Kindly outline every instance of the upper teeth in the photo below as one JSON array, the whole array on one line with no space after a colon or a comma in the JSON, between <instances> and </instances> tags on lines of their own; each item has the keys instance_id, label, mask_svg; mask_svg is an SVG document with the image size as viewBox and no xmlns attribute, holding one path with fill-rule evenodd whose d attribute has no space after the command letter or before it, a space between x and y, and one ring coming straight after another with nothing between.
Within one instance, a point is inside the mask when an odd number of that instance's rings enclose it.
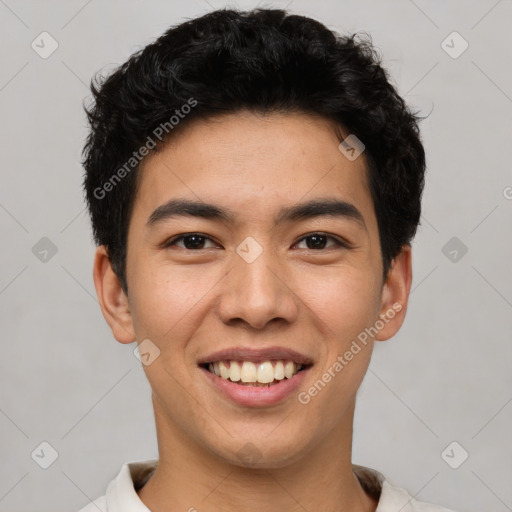
<instances>
[{"instance_id":1,"label":"upper teeth","mask_svg":"<svg viewBox=\"0 0 512 512\"><path fill-rule=\"evenodd\" d=\"M256 382L264 384L273 382L274 379L279 380L293 377L302 367L302 365L289 361L266 361L257 364L249 361L240 362L236 361L221 361L209 364L209 370L224 379L236 382L252 383Z\"/></svg>"}]
</instances>

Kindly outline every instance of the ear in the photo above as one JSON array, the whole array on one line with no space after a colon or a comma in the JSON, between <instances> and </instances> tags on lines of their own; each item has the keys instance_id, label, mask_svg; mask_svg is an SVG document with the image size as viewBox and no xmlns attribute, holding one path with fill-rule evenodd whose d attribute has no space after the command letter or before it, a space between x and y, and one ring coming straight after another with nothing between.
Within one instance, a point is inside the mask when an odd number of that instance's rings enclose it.
<instances>
[{"instance_id":1,"label":"ear","mask_svg":"<svg viewBox=\"0 0 512 512\"><path fill-rule=\"evenodd\" d=\"M381 321L384 325L379 331L375 337L375 341L383 341L388 339L395 335L401 327L405 318L412 279L412 254L410 245L407 243L393 261L386 280L382 288L380 317Z\"/></svg>"},{"instance_id":2,"label":"ear","mask_svg":"<svg viewBox=\"0 0 512 512\"><path fill-rule=\"evenodd\" d=\"M96 291L101 309L104 317L111 329L115 339L121 343L130 343L136 340L128 299L121 286L119 279L112 268L105 245L101 245L97 249L95 254L93 275Z\"/></svg>"}]
</instances>

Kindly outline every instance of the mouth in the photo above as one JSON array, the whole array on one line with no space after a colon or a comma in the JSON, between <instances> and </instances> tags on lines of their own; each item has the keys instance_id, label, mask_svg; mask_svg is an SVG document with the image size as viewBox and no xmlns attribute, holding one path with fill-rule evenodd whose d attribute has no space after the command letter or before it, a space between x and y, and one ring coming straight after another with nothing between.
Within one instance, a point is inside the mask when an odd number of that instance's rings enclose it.
<instances>
[{"instance_id":1,"label":"mouth","mask_svg":"<svg viewBox=\"0 0 512 512\"><path fill-rule=\"evenodd\" d=\"M300 372L306 370L313 365L300 363L290 360L268 360L257 362L252 361L230 360L220 360L222 361L208 362L199 365L203 368L221 379L243 386L262 387L269 387L274 386L287 379L291 379Z\"/></svg>"},{"instance_id":2,"label":"mouth","mask_svg":"<svg viewBox=\"0 0 512 512\"><path fill-rule=\"evenodd\" d=\"M251 407L267 407L277 405L292 397L302 385L314 363L312 359L296 351L283 347L273 347L256 349L252 348L235 347L237 348L221 350L200 359L197 363L208 384L224 397L240 406Z\"/></svg>"}]
</instances>

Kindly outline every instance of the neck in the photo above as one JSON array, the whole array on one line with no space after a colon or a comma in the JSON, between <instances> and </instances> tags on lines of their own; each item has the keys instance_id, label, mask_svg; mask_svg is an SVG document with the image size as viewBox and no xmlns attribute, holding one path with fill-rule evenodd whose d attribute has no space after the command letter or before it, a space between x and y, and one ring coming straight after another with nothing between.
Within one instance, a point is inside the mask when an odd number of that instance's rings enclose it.
<instances>
[{"instance_id":1,"label":"neck","mask_svg":"<svg viewBox=\"0 0 512 512\"><path fill-rule=\"evenodd\" d=\"M336 430L318 446L313 447L307 455L284 467L251 468L238 466L218 457L195 443L176 427L168 422L155 402L155 414L159 451L159 461L157 469L146 485L138 493L141 500L152 512L197 511L218 512L239 509L248 512L265 512L317 510L328 512L374 512L378 502L366 495L352 469L351 458L352 428L354 403Z\"/></svg>"}]
</instances>

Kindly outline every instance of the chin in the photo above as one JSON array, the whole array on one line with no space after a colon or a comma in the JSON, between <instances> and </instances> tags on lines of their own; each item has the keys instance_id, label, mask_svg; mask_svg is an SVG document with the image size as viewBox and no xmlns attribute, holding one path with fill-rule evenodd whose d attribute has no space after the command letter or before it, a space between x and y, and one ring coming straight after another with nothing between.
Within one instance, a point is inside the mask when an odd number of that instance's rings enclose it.
<instances>
[{"instance_id":1,"label":"chin","mask_svg":"<svg viewBox=\"0 0 512 512\"><path fill-rule=\"evenodd\" d=\"M223 459L229 464L248 469L276 469L289 466L304 458L308 451L305 440L299 441L289 437L285 439L276 439L270 440L262 436L249 440L248 438L235 440L224 447L218 447L213 450L215 454Z\"/></svg>"}]
</instances>

